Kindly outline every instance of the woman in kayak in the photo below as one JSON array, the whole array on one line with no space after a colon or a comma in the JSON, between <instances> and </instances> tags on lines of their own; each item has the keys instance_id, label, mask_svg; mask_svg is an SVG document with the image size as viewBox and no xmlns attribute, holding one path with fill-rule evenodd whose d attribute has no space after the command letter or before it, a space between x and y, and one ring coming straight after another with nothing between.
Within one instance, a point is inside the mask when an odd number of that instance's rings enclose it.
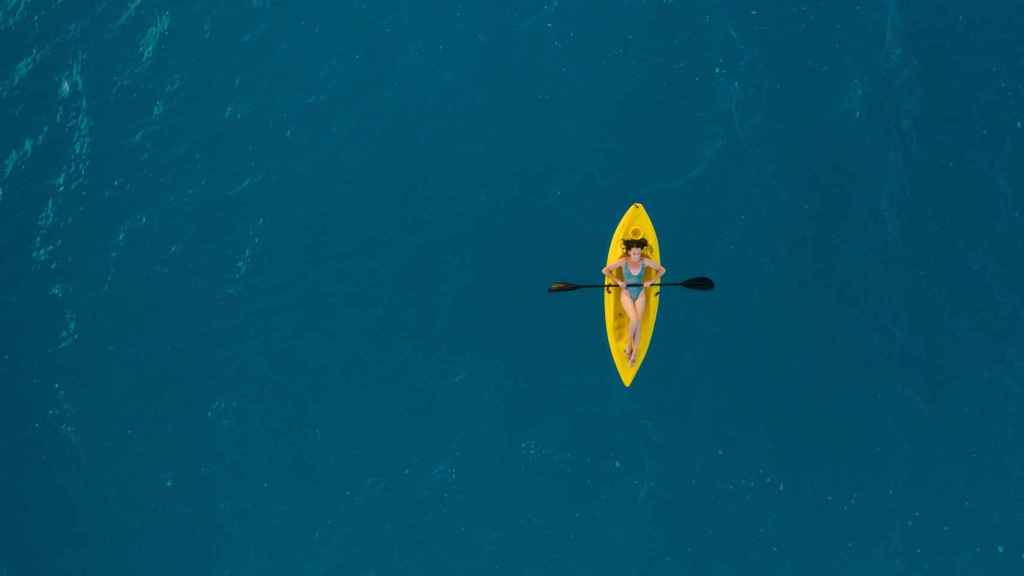
<instances>
[{"instance_id":1,"label":"woman in kayak","mask_svg":"<svg viewBox=\"0 0 1024 576\"><path fill-rule=\"evenodd\" d=\"M648 243L645 238L622 240L626 255L602 269L602 274L621 287L620 300L630 322L625 353L628 357L630 365L635 363L640 336L640 328L645 306L645 289L660 280L667 270L657 262L648 258L644 258L642 254ZM656 271L655 277L647 281L643 281L644 271L648 266ZM623 280L618 279L612 275L613 270L622 267ZM627 284L642 284L642 286L627 286Z\"/></svg>"}]
</instances>

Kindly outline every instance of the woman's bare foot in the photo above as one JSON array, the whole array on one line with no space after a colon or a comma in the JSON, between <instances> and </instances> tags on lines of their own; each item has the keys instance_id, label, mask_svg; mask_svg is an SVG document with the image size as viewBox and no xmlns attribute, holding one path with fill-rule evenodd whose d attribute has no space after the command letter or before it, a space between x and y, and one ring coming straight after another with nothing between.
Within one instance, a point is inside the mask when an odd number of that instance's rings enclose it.
<instances>
[{"instance_id":1,"label":"woman's bare foot","mask_svg":"<svg viewBox=\"0 0 1024 576\"><path fill-rule=\"evenodd\" d=\"M630 366L634 366L636 359L636 351L634 347L629 353L629 362Z\"/></svg>"}]
</instances>

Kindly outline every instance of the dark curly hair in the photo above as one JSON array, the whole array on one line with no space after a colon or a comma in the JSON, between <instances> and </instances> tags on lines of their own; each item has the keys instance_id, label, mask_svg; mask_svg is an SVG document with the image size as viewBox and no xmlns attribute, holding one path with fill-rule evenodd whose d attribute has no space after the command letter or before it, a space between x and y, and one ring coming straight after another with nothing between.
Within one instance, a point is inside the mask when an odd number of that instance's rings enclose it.
<instances>
[{"instance_id":1,"label":"dark curly hair","mask_svg":"<svg viewBox=\"0 0 1024 576\"><path fill-rule=\"evenodd\" d=\"M624 239L622 242L624 252L628 253L630 249L635 248L646 249L648 245L648 241L644 238L640 238L638 239Z\"/></svg>"}]
</instances>

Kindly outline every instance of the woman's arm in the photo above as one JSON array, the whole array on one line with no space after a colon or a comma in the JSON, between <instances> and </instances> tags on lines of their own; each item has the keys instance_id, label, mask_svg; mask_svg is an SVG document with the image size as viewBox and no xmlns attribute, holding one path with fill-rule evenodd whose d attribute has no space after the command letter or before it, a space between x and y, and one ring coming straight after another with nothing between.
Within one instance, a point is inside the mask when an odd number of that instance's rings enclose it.
<instances>
[{"instance_id":1,"label":"woman's arm","mask_svg":"<svg viewBox=\"0 0 1024 576\"><path fill-rule=\"evenodd\" d=\"M653 260L649 259L645 259L645 263L650 267L656 271L656 276L652 279L646 282L645 283L645 287L650 286L651 284L660 282L661 277L666 273L666 269L659 263Z\"/></svg>"},{"instance_id":2,"label":"woman's arm","mask_svg":"<svg viewBox=\"0 0 1024 576\"><path fill-rule=\"evenodd\" d=\"M625 261L625 257L619 260L608 265L602 269L602 275L608 278L613 282L622 287L626 284L624 281L618 279L612 275L612 271L622 267Z\"/></svg>"}]
</instances>

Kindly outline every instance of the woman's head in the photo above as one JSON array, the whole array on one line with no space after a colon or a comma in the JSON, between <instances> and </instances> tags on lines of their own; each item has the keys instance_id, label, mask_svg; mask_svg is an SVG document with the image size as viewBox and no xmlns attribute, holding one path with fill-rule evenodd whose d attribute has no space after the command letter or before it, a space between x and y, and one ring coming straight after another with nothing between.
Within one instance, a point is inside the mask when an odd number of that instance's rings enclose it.
<instances>
[{"instance_id":1,"label":"woman's head","mask_svg":"<svg viewBox=\"0 0 1024 576\"><path fill-rule=\"evenodd\" d=\"M622 242L625 253L631 258L635 260L641 258L643 250L649 245L645 238L639 238L637 239L626 239Z\"/></svg>"}]
</instances>

